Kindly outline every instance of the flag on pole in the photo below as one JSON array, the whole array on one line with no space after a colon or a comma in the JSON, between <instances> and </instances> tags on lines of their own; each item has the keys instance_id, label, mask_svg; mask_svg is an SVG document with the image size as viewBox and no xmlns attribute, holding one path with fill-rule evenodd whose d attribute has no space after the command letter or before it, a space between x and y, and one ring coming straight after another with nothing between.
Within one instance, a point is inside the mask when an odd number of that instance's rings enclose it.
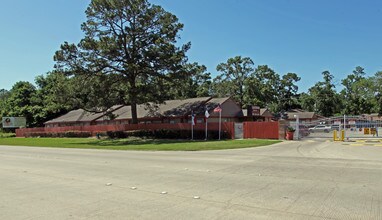
<instances>
[{"instance_id":1,"label":"flag on pole","mask_svg":"<svg viewBox=\"0 0 382 220\"><path fill-rule=\"evenodd\" d=\"M205 114L205 118L209 118L210 115L207 108L206 109Z\"/></svg>"},{"instance_id":2,"label":"flag on pole","mask_svg":"<svg viewBox=\"0 0 382 220\"><path fill-rule=\"evenodd\" d=\"M193 126L196 124L195 121L195 115L193 112L191 115L191 122Z\"/></svg>"},{"instance_id":3,"label":"flag on pole","mask_svg":"<svg viewBox=\"0 0 382 220\"><path fill-rule=\"evenodd\" d=\"M222 109L219 103L218 106L213 110L215 113L223 111L222 110Z\"/></svg>"},{"instance_id":4,"label":"flag on pole","mask_svg":"<svg viewBox=\"0 0 382 220\"><path fill-rule=\"evenodd\" d=\"M208 138L208 127L207 129L208 123L208 118L210 115L208 111L208 108L206 108L205 113L205 140L209 139Z\"/></svg>"},{"instance_id":5,"label":"flag on pole","mask_svg":"<svg viewBox=\"0 0 382 220\"><path fill-rule=\"evenodd\" d=\"M195 119L195 115L193 111L191 113L191 140L195 139L194 138L194 131Z\"/></svg>"},{"instance_id":6,"label":"flag on pole","mask_svg":"<svg viewBox=\"0 0 382 220\"><path fill-rule=\"evenodd\" d=\"M220 102L214 110L212 110L216 113L219 113L219 141L221 138L221 115L222 109L220 104Z\"/></svg>"}]
</instances>

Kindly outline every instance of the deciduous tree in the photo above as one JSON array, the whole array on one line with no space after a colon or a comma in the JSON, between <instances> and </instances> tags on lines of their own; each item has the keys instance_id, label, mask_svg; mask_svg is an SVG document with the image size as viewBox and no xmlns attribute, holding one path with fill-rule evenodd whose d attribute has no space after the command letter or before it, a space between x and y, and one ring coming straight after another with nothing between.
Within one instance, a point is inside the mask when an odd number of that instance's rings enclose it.
<instances>
[{"instance_id":1,"label":"deciduous tree","mask_svg":"<svg viewBox=\"0 0 382 220\"><path fill-rule=\"evenodd\" d=\"M247 57L236 56L236 57L228 59L226 63L220 63L216 68L221 74L217 76L214 80L214 84L213 89L215 94L219 96L232 96L241 106L245 106L245 82L253 73L254 69L253 67L254 63L251 58Z\"/></svg>"},{"instance_id":2,"label":"deciduous tree","mask_svg":"<svg viewBox=\"0 0 382 220\"><path fill-rule=\"evenodd\" d=\"M76 45L65 42L55 54L56 67L61 70L77 76L98 75L103 76L113 74L121 75L121 81L126 85L128 102L131 106L133 123L137 123L137 104L143 103L147 101L162 101L164 88L167 82L181 75L181 70L186 61L186 51L190 48L190 43L177 47L178 33L184 28L176 16L166 11L160 6L150 4L147 0L92 0L86 11L87 21L80 26L86 36ZM106 96L101 98L107 100Z\"/></svg>"},{"instance_id":3,"label":"deciduous tree","mask_svg":"<svg viewBox=\"0 0 382 220\"><path fill-rule=\"evenodd\" d=\"M373 105L372 103L375 95L375 91L373 91L373 82L369 79L365 77L366 73L364 72L364 68L357 66L351 75L350 73L346 78L342 80L342 84L344 88L341 92L344 102L345 109L344 112L346 114L357 115L367 113L371 113Z\"/></svg>"},{"instance_id":4,"label":"deciduous tree","mask_svg":"<svg viewBox=\"0 0 382 220\"><path fill-rule=\"evenodd\" d=\"M314 111L326 117L332 116L340 111L341 107L341 104L339 96L335 89L335 86L333 82L334 76L328 71L322 71L323 81L318 82L308 90L308 93L303 93L300 97L300 102L302 107L307 110Z\"/></svg>"},{"instance_id":5,"label":"deciduous tree","mask_svg":"<svg viewBox=\"0 0 382 220\"><path fill-rule=\"evenodd\" d=\"M267 107L274 111L276 107L277 98L279 90L280 84L280 76L272 69L266 65L259 65L253 73L248 78L245 82L245 101L247 104L256 105L262 107Z\"/></svg>"},{"instance_id":6,"label":"deciduous tree","mask_svg":"<svg viewBox=\"0 0 382 220\"><path fill-rule=\"evenodd\" d=\"M35 102L36 88L35 86L28 82L18 81L11 89L3 107L1 110L1 115L3 116L22 117L26 117L27 121L27 126L33 126L37 124L34 118L34 111L33 107Z\"/></svg>"}]
</instances>

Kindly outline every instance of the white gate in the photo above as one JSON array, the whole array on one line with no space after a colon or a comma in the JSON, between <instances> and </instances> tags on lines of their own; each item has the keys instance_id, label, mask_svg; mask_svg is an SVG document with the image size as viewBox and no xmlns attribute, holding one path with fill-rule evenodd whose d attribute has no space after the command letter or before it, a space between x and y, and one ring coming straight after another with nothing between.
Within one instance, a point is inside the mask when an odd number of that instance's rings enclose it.
<instances>
[{"instance_id":1,"label":"white gate","mask_svg":"<svg viewBox=\"0 0 382 220\"><path fill-rule=\"evenodd\" d=\"M315 138L334 139L334 130L338 131L337 134L339 136L341 132L340 131L344 130L345 140L355 139L360 138L382 138L382 120L377 120L373 118L368 117L364 115L358 116L344 116L332 117L310 122L302 121L298 124L299 134L299 138ZM291 122L292 126L297 128L296 122Z\"/></svg>"},{"instance_id":2,"label":"white gate","mask_svg":"<svg viewBox=\"0 0 382 220\"><path fill-rule=\"evenodd\" d=\"M236 123L234 124L235 132L235 139L243 139L243 123Z\"/></svg>"}]
</instances>

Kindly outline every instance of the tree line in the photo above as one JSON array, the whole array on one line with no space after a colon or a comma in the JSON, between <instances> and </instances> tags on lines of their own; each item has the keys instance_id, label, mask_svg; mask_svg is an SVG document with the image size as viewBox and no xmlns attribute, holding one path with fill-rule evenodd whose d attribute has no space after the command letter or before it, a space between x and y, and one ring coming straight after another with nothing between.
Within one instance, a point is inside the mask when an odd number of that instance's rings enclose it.
<instances>
[{"instance_id":1,"label":"tree line","mask_svg":"<svg viewBox=\"0 0 382 220\"><path fill-rule=\"evenodd\" d=\"M338 114L382 113L381 98L382 72L377 72L373 77L366 77L363 67L358 67L341 82L343 89L337 93L333 75L328 71L322 72L323 80L317 83L304 93L299 93L296 83L302 79L295 73L278 74L267 65L255 65L251 58L238 56L230 58L216 66L218 74L214 79L203 64L189 62L186 55L191 46L190 42L183 44L178 42L183 25L176 16L157 5L152 5L146 0L92 0L86 11L87 20L80 26L85 35L77 44L64 42L54 55L55 67L50 73L36 77L35 84L28 82L17 82L10 91L0 90L0 116L26 116L28 126L42 126L44 122L74 109L80 108L96 112L102 112L117 104L131 105L133 123L137 123L136 105L151 102L160 103L166 100L211 96L221 97L230 96L244 108L251 105L269 108L277 116L292 108L300 108L318 113L324 116L330 116Z\"/></svg>"}]
</instances>

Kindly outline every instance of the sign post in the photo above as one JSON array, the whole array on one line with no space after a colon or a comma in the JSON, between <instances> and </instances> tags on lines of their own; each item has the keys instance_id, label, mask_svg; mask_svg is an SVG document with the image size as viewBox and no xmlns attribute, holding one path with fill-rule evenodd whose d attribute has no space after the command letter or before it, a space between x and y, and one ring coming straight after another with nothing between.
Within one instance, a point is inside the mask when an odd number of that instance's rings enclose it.
<instances>
[{"instance_id":1,"label":"sign post","mask_svg":"<svg viewBox=\"0 0 382 220\"><path fill-rule=\"evenodd\" d=\"M210 115L208 111L208 108L206 108L205 113L205 118L206 122L205 123L205 140L207 140L208 136L208 127L207 129L208 125L208 118Z\"/></svg>"},{"instance_id":2,"label":"sign post","mask_svg":"<svg viewBox=\"0 0 382 220\"><path fill-rule=\"evenodd\" d=\"M218 105L214 110L215 113L219 112L219 140L221 140L221 115L222 109L219 103Z\"/></svg>"},{"instance_id":3,"label":"sign post","mask_svg":"<svg viewBox=\"0 0 382 220\"><path fill-rule=\"evenodd\" d=\"M3 117L2 120L2 124L3 128L16 128L25 127L26 125L26 118L24 117Z\"/></svg>"}]
</instances>

